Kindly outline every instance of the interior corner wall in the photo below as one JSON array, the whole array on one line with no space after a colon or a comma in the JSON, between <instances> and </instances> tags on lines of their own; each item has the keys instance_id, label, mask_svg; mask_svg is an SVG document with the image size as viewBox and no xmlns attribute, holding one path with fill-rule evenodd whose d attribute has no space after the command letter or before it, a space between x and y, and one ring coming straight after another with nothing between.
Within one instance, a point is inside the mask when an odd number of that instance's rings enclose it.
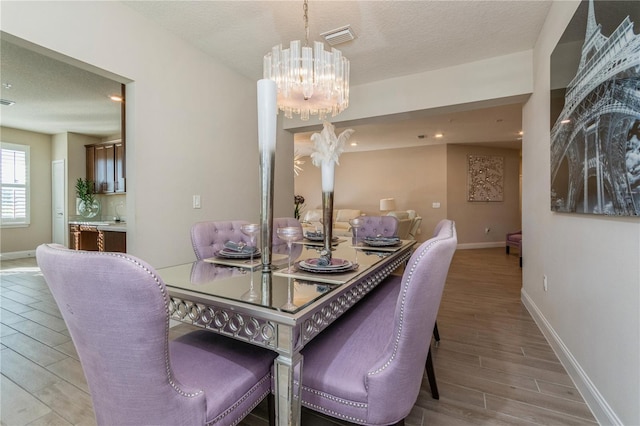
<instances>
[{"instance_id":1,"label":"interior corner wall","mask_svg":"<svg viewBox=\"0 0 640 426\"><path fill-rule=\"evenodd\" d=\"M19 252L32 251L40 244L50 242L52 238L52 210L51 151L51 137L48 135L3 127L0 130L0 139L4 142L26 145L30 146L30 169L29 173L30 185L30 225L26 227L2 228L0 240L0 250L3 254Z\"/></svg>"},{"instance_id":2,"label":"interior corner wall","mask_svg":"<svg viewBox=\"0 0 640 426\"><path fill-rule=\"evenodd\" d=\"M640 219L550 212L550 55L579 5L579 1L562 1L553 3L534 51L534 92L523 108L523 250L524 254L522 299L543 331L589 405L600 424L640 425ZM544 292L542 282L545 275L548 281L548 290Z\"/></svg>"},{"instance_id":3,"label":"interior corner wall","mask_svg":"<svg viewBox=\"0 0 640 426\"><path fill-rule=\"evenodd\" d=\"M506 232L512 232L521 228L520 205L520 151L513 149L505 149L477 146L470 144L448 144L447 149L447 194L449 218L455 221L458 232L458 243L460 248L475 248L497 246L504 246ZM468 186L467 159L468 155L499 156L504 158L503 200L492 202L468 202ZM488 227L489 231L485 232Z\"/></svg>"}]
</instances>

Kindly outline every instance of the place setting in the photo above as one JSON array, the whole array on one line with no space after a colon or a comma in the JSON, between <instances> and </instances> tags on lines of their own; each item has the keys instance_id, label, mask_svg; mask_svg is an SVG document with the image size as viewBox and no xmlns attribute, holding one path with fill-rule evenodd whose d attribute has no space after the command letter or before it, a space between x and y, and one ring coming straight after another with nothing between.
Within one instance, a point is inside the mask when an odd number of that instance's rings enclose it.
<instances>
[{"instance_id":1,"label":"place setting","mask_svg":"<svg viewBox=\"0 0 640 426\"><path fill-rule=\"evenodd\" d=\"M225 242L223 248L217 252L213 258L204 259L205 261L218 264L247 268L254 270L260 265L260 259L261 251L256 246L256 237L260 229L259 224L246 224L241 227L241 231L249 237L250 243L229 241Z\"/></svg>"},{"instance_id":2,"label":"place setting","mask_svg":"<svg viewBox=\"0 0 640 426\"><path fill-rule=\"evenodd\" d=\"M300 244L322 246L324 243L324 236L323 232L319 231L307 231L304 235L302 240L296 242ZM331 245L336 245L342 242L347 241L336 236L333 236L331 240Z\"/></svg>"}]
</instances>

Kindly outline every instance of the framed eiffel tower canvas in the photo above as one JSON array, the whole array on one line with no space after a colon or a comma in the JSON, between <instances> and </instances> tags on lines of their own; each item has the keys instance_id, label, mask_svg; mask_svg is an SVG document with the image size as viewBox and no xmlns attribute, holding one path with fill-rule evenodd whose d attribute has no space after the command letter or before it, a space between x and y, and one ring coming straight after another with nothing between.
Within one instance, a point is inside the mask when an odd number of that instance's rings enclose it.
<instances>
[{"instance_id":1,"label":"framed eiffel tower canvas","mask_svg":"<svg viewBox=\"0 0 640 426\"><path fill-rule=\"evenodd\" d=\"M636 1L605 1L583 0L578 8L551 56L551 210L561 212L624 216L640 216L640 4Z\"/></svg>"}]
</instances>

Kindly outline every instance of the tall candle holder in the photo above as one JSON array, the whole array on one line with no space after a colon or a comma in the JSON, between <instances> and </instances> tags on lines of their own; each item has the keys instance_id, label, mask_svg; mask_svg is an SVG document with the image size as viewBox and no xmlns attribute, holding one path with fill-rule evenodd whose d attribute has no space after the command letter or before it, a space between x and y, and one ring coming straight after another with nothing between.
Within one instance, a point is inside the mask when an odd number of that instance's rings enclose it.
<instances>
[{"instance_id":1,"label":"tall candle holder","mask_svg":"<svg viewBox=\"0 0 640 426\"><path fill-rule=\"evenodd\" d=\"M310 137L314 144L314 152L310 155L314 165L321 168L322 183L323 223L323 248L320 256L324 264L331 264L331 255L333 223L333 206L334 184L335 165L339 164L338 159L344 148L345 143L355 130L349 129L345 130L337 137L333 126L330 122L323 122L323 129L321 133L315 133Z\"/></svg>"},{"instance_id":2,"label":"tall candle holder","mask_svg":"<svg viewBox=\"0 0 640 426\"><path fill-rule=\"evenodd\" d=\"M331 254L333 222L333 191L323 191L322 201L323 211L323 239L324 246L321 252L321 257L326 260L326 264L331 264L332 255Z\"/></svg>"},{"instance_id":3,"label":"tall candle holder","mask_svg":"<svg viewBox=\"0 0 640 426\"><path fill-rule=\"evenodd\" d=\"M261 201L261 241L262 247L261 256L263 272L271 272L271 254L273 215L273 187L276 141L277 107L276 101L277 93L277 85L273 80L263 79L257 82L258 134L258 139L260 155Z\"/></svg>"}]
</instances>

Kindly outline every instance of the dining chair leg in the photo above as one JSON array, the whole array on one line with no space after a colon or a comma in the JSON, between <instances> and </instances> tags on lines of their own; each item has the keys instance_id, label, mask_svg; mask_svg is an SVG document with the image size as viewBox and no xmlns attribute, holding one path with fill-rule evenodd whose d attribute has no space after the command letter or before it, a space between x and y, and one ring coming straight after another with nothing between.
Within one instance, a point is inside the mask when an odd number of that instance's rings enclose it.
<instances>
[{"instance_id":1,"label":"dining chair leg","mask_svg":"<svg viewBox=\"0 0 640 426\"><path fill-rule=\"evenodd\" d=\"M436 342L435 344L437 348L439 345L440 337L437 325L437 321L436 321L434 326L433 335Z\"/></svg>"},{"instance_id":2,"label":"dining chair leg","mask_svg":"<svg viewBox=\"0 0 640 426\"><path fill-rule=\"evenodd\" d=\"M431 347L430 345L426 362L426 370L427 376L430 386L433 399L439 399L439 394L433 364L431 351Z\"/></svg>"},{"instance_id":3,"label":"dining chair leg","mask_svg":"<svg viewBox=\"0 0 640 426\"><path fill-rule=\"evenodd\" d=\"M275 397L273 393L269 393L267 397L267 401L268 417L269 426L274 426L276 425L275 412Z\"/></svg>"}]
</instances>

